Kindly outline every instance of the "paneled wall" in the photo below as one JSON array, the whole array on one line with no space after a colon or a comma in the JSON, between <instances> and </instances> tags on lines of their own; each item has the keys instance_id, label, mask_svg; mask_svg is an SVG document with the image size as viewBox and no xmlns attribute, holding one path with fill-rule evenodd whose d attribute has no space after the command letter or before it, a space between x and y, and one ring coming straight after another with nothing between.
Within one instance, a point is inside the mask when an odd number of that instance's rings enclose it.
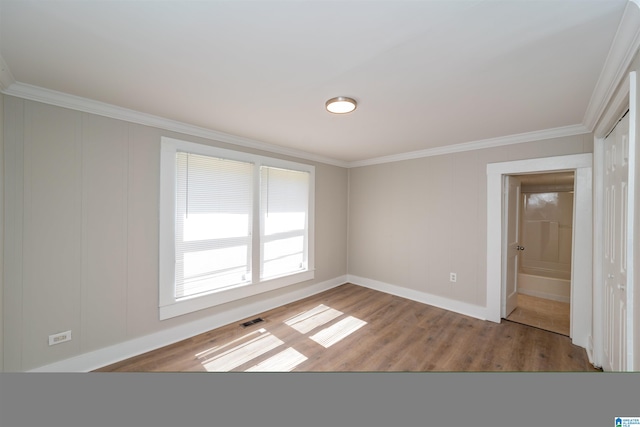
<instances>
[{"instance_id":1,"label":"paneled wall","mask_svg":"<svg viewBox=\"0 0 640 427\"><path fill-rule=\"evenodd\" d=\"M486 303L487 189L487 163L593 152L593 138L591 134L580 135L473 151L354 168L350 169L349 248L349 274L468 304L484 307ZM451 272L457 273L457 280L454 284L448 280Z\"/></svg>"},{"instance_id":2,"label":"paneled wall","mask_svg":"<svg viewBox=\"0 0 640 427\"><path fill-rule=\"evenodd\" d=\"M5 216L4 327L4 370L25 371L194 321L257 301L262 295L162 321L158 318L158 222L160 138L166 136L238 150L230 145L4 95ZM314 281L271 292L268 296L278 296L347 274L347 169L316 163L316 269ZM52 346L47 345L49 334L72 330L72 341Z\"/></svg>"}]
</instances>

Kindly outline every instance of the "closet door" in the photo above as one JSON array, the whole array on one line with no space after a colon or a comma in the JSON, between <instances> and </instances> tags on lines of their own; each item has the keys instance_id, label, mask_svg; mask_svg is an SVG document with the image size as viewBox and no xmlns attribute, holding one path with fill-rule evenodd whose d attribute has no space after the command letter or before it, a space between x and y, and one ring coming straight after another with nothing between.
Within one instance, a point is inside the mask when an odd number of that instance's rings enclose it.
<instances>
[{"instance_id":1,"label":"closet door","mask_svg":"<svg viewBox=\"0 0 640 427\"><path fill-rule=\"evenodd\" d=\"M604 142L605 159L604 178L605 216L604 233L604 360L604 370L621 371L627 369L627 249L628 212L629 138L629 113L618 122L614 129L607 137Z\"/></svg>"}]
</instances>

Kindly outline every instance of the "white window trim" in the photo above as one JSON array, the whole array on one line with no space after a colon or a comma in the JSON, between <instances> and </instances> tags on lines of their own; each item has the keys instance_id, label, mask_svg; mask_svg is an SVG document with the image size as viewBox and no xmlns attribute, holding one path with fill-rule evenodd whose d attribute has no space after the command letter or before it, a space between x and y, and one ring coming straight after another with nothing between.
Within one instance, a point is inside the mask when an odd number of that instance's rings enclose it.
<instances>
[{"instance_id":1,"label":"white window trim","mask_svg":"<svg viewBox=\"0 0 640 427\"><path fill-rule=\"evenodd\" d=\"M315 167L311 165L194 143L166 137L161 137L160 173L159 284L159 316L162 320L237 300L314 279L314 255ZM175 155L178 150L198 154L254 163L257 167L266 166L309 172L309 187L307 269L301 272L231 288L183 299L177 301L174 296L175 256ZM260 233L259 204L260 191L254 191L254 211L252 261L252 271L259 271L260 251L259 238ZM255 176L254 187L259 190L259 176Z\"/></svg>"}]
</instances>

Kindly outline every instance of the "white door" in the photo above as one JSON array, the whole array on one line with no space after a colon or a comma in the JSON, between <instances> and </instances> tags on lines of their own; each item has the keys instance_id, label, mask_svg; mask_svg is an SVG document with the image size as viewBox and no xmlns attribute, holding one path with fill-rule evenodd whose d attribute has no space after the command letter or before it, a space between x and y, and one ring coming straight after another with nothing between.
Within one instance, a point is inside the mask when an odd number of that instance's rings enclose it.
<instances>
[{"instance_id":1,"label":"white door","mask_svg":"<svg viewBox=\"0 0 640 427\"><path fill-rule=\"evenodd\" d=\"M627 222L629 130L629 115L627 114L604 141L605 162L604 175L604 194L605 200L604 223L604 259L604 355L603 368L607 370L616 371L626 370L627 364L626 356L627 328L627 300L626 296L627 276Z\"/></svg>"},{"instance_id":2,"label":"white door","mask_svg":"<svg viewBox=\"0 0 640 427\"><path fill-rule=\"evenodd\" d=\"M520 251L524 249L520 246L518 241L519 237L520 194L521 188L520 180L516 177L510 176L504 176L503 223L503 267L502 278L503 284L502 313L502 317L505 318L517 307L517 287L519 255Z\"/></svg>"}]
</instances>

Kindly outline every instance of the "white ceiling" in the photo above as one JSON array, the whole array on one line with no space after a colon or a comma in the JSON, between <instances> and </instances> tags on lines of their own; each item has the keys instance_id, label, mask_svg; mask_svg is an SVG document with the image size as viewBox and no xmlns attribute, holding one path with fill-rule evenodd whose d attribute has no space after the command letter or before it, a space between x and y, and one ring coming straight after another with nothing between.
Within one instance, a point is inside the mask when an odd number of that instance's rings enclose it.
<instances>
[{"instance_id":1,"label":"white ceiling","mask_svg":"<svg viewBox=\"0 0 640 427\"><path fill-rule=\"evenodd\" d=\"M0 0L0 53L17 84L33 85L205 128L345 162L351 162L475 141L582 124L628 0L394 1L56 1ZM344 117L325 112L324 101L339 95L354 97L360 104L355 112Z\"/></svg>"}]
</instances>

